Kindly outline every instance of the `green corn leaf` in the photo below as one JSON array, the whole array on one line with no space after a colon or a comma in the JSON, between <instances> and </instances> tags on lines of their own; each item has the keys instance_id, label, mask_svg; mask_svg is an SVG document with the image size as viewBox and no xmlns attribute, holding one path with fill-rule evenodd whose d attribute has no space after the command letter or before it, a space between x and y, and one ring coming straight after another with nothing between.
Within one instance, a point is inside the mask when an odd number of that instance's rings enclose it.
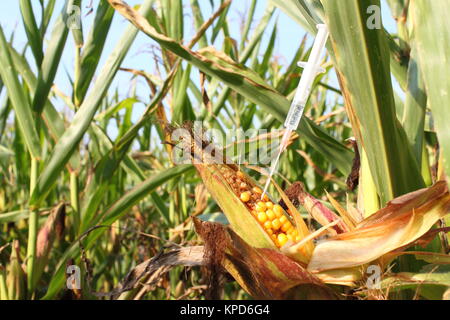
<instances>
[{"instance_id":1,"label":"green corn leaf","mask_svg":"<svg viewBox=\"0 0 450 320\"><path fill-rule=\"evenodd\" d=\"M302 0L297 1L295 0L271 0L274 4L311 34L316 34L316 30L315 25L323 20L324 12L320 1L316 0L309 2ZM402 88L406 91L406 82L408 59L398 44L394 40L387 31L384 31L389 41L388 41L390 49L391 58L390 60L392 71L397 80ZM330 54L333 54L331 46L326 46Z\"/></svg>"},{"instance_id":2,"label":"green corn leaf","mask_svg":"<svg viewBox=\"0 0 450 320\"><path fill-rule=\"evenodd\" d=\"M49 130L51 136L54 141L58 141L63 134L65 129L64 121L61 117L59 113L50 101L51 100L47 100L42 115L44 121ZM29 89L32 96L35 94L37 86L37 78L33 73L25 58L18 53L13 47L9 46L10 53L15 66L27 85ZM76 154L71 157L70 162L70 166L77 169L79 161L79 156Z\"/></svg>"},{"instance_id":3,"label":"green corn leaf","mask_svg":"<svg viewBox=\"0 0 450 320\"><path fill-rule=\"evenodd\" d=\"M98 114L95 118L98 121L100 121L111 118L114 114L117 114L120 110L125 109L132 107L135 103L139 102L139 100L135 98L128 98L121 101L113 106L102 112Z\"/></svg>"},{"instance_id":4,"label":"green corn leaf","mask_svg":"<svg viewBox=\"0 0 450 320\"><path fill-rule=\"evenodd\" d=\"M239 63L243 65L248 61L252 54L257 54L257 50L255 50L260 43L263 35L275 11L270 6L266 9L265 13L259 22L253 34L247 44L244 50L239 58ZM213 111L211 116L210 114L208 120L213 115L218 115L220 111L224 105L230 94L231 90L229 87L226 87L219 95L216 101L213 105ZM214 85L210 85L209 91L214 91L218 88L219 82L214 82L213 81ZM208 110L204 109L201 116L201 120L205 118Z\"/></svg>"},{"instance_id":5,"label":"green corn leaf","mask_svg":"<svg viewBox=\"0 0 450 320\"><path fill-rule=\"evenodd\" d=\"M387 39L390 50L390 64L392 73L395 77L399 84L401 88L405 91L407 90L407 83L408 67L409 59L408 55L404 52L402 50L389 33L385 30L385 35Z\"/></svg>"},{"instance_id":6,"label":"green corn leaf","mask_svg":"<svg viewBox=\"0 0 450 320\"><path fill-rule=\"evenodd\" d=\"M434 300L441 300L444 293L450 285L450 265L444 265L430 264L423 267L420 273L413 273L403 272L384 278L381 283L381 288L389 288L390 291L396 291L404 289L413 289L416 294L419 294L427 299Z\"/></svg>"},{"instance_id":7,"label":"green corn leaf","mask_svg":"<svg viewBox=\"0 0 450 320\"><path fill-rule=\"evenodd\" d=\"M176 92L174 96L173 107L173 117L172 122L177 123L183 123L184 121L191 120L191 121L195 120L195 115L191 105L188 99L187 93L187 89L190 82L191 70L191 65L188 64L185 70L179 69L180 74L182 75L181 80L178 85L178 87L175 87Z\"/></svg>"},{"instance_id":8,"label":"green corn leaf","mask_svg":"<svg viewBox=\"0 0 450 320\"><path fill-rule=\"evenodd\" d=\"M107 152L96 165L93 178L86 189L86 197L85 204L82 211L83 215L82 223L80 231L85 231L90 227L94 215L103 198L103 196L110 186L110 181L109 177L113 176L116 171L120 166L138 132L139 131L134 129L131 133L127 132L123 136L127 135L127 141L122 142L121 138L114 146L109 140L104 142L111 145ZM106 134L99 134L102 135L107 139ZM153 103L155 104L159 103L159 100Z\"/></svg>"},{"instance_id":9,"label":"green corn leaf","mask_svg":"<svg viewBox=\"0 0 450 320\"><path fill-rule=\"evenodd\" d=\"M418 60L417 51L413 49L409 63L407 83L408 81L408 87L402 120L402 123L409 141L412 150L419 166L421 166L423 147L424 126L427 101L426 91L419 68L420 64Z\"/></svg>"},{"instance_id":10,"label":"green corn leaf","mask_svg":"<svg viewBox=\"0 0 450 320\"><path fill-rule=\"evenodd\" d=\"M41 34L36 22L35 16L31 2L31 0L20 0L20 7L23 21L29 44L33 53L36 63L39 67L41 64L43 59L43 55L42 40Z\"/></svg>"},{"instance_id":11,"label":"green corn leaf","mask_svg":"<svg viewBox=\"0 0 450 320\"><path fill-rule=\"evenodd\" d=\"M294 0L271 0L272 3L279 8L301 26L310 33L315 33L315 28L314 28L317 23L312 16L310 12L305 10L305 7L302 7L298 1Z\"/></svg>"},{"instance_id":12,"label":"green corn leaf","mask_svg":"<svg viewBox=\"0 0 450 320\"><path fill-rule=\"evenodd\" d=\"M170 220L169 211L166 205L167 201L164 201L156 192L152 192L150 195L152 199L152 201L155 207L168 226L172 225L171 221Z\"/></svg>"},{"instance_id":13,"label":"green corn leaf","mask_svg":"<svg viewBox=\"0 0 450 320\"><path fill-rule=\"evenodd\" d=\"M78 0L67 0L58 18L55 23L49 43L49 45L46 49L42 65L39 71L37 86L32 105L33 109L36 113L40 114L46 102L54 80L66 42L69 30L67 23L70 18L68 13Z\"/></svg>"},{"instance_id":14,"label":"green corn leaf","mask_svg":"<svg viewBox=\"0 0 450 320\"><path fill-rule=\"evenodd\" d=\"M170 17L169 15L170 26L169 30L170 30L169 36L179 41L183 39L183 5L182 0L169 0L170 4Z\"/></svg>"},{"instance_id":15,"label":"green corn leaf","mask_svg":"<svg viewBox=\"0 0 450 320\"><path fill-rule=\"evenodd\" d=\"M450 61L449 57L450 47L450 31L448 27L448 2L444 0L426 1L420 0L416 0L411 3L411 15L413 27L413 38L417 47L420 64L420 69L423 75L424 80L430 107L432 111L437 135L442 149L444 169L448 177L450 174L450 131L448 123L448 110L450 98L450 80L448 76L448 71L450 68Z\"/></svg>"},{"instance_id":16,"label":"green corn leaf","mask_svg":"<svg viewBox=\"0 0 450 320\"><path fill-rule=\"evenodd\" d=\"M114 11L106 1L101 1L97 9L95 18L92 27L85 44L84 44L80 62L80 66L79 75L75 84L74 92L76 105L80 105L84 98L87 92L94 75L99 62L114 15Z\"/></svg>"},{"instance_id":17,"label":"green corn leaf","mask_svg":"<svg viewBox=\"0 0 450 320\"><path fill-rule=\"evenodd\" d=\"M198 0L191 0L191 6L194 18L195 24L196 29L199 29L202 25L204 23L204 19L201 10ZM204 33L201 38L199 40L199 47L202 48L208 46L207 37Z\"/></svg>"},{"instance_id":18,"label":"green corn leaf","mask_svg":"<svg viewBox=\"0 0 450 320\"><path fill-rule=\"evenodd\" d=\"M47 4L44 9L44 12L43 17L41 21L40 31L41 33L41 39L45 35L55 8L56 0L49 0L47 3Z\"/></svg>"},{"instance_id":19,"label":"green corn leaf","mask_svg":"<svg viewBox=\"0 0 450 320\"><path fill-rule=\"evenodd\" d=\"M196 53L179 44L172 39L160 34L153 28L148 23L145 19L121 1L109 1L118 11L141 29L145 33L156 41L163 47L173 52L197 67L203 72L222 81L228 86L244 96L253 102L259 105L275 116L281 122L283 122L287 114L290 104L287 99L265 83L260 77L253 72L239 65L230 64L228 60L223 58L218 52L212 52L212 49L204 50L200 53ZM298 130L303 138L319 152L329 157L340 171L346 174L350 172L352 153L341 144L331 137L323 130L306 117L303 117Z\"/></svg>"},{"instance_id":20,"label":"green corn leaf","mask_svg":"<svg viewBox=\"0 0 450 320\"><path fill-rule=\"evenodd\" d=\"M51 156L37 182L30 200L30 206L37 206L46 196L55 182L56 178L65 165L76 148L79 142L88 128L105 94L136 36L138 31L135 27L129 26L126 30L122 38L120 39L116 48L107 61L103 69L92 90L92 92L83 103L74 118L69 128L67 128L63 135L55 146ZM148 0L141 6L140 12L145 16L151 12L151 7L152 1Z\"/></svg>"},{"instance_id":21,"label":"green corn leaf","mask_svg":"<svg viewBox=\"0 0 450 320\"><path fill-rule=\"evenodd\" d=\"M212 43L214 43L221 30L223 30L226 37L227 23L226 18L228 14L230 7L229 5L222 13L214 26L212 31L211 42Z\"/></svg>"},{"instance_id":22,"label":"green corn leaf","mask_svg":"<svg viewBox=\"0 0 450 320\"><path fill-rule=\"evenodd\" d=\"M366 9L371 5L380 5L379 1L373 0L357 1L353 0L343 2L323 1L324 6L334 50L336 67L341 76L341 86L345 94L347 107L355 111L359 124L353 123L354 130L358 124L361 135L361 143L367 154L369 164L380 198L384 204L395 197L422 188L424 184L418 164L407 141L405 133L397 119L389 66L389 50L384 31L380 29L369 29L367 25L368 14Z\"/></svg>"},{"instance_id":23,"label":"green corn leaf","mask_svg":"<svg viewBox=\"0 0 450 320\"><path fill-rule=\"evenodd\" d=\"M255 13L257 1L256 0L252 0L247 16L241 37L240 50L241 52L245 47L245 45L247 40L251 25L253 21Z\"/></svg>"},{"instance_id":24,"label":"green corn leaf","mask_svg":"<svg viewBox=\"0 0 450 320\"><path fill-rule=\"evenodd\" d=\"M26 95L19 81L17 72L14 67L12 59L9 50L9 45L6 40L2 29L0 26L0 64L3 66L0 69L0 75L8 91L8 95L14 108L17 119L26 144L29 151L34 158L39 159L40 157L40 143L35 125L35 123L28 97Z\"/></svg>"},{"instance_id":25,"label":"green corn leaf","mask_svg":"<svg viewBox=\"0 0 450 320\"><path fill-rule=\"evenodd\" d=\"M261 63L261 67L263 71L263 74L269 67L269 62L272 57L276 39L277 37L277 24L275 24L267 47L265 52L264 55L263 59Z\"/></svg>"},{"instance_id":26,"label":"green corn leaf","mask_svg":"<svg viewBox=\"0 0 450 320\"><path fill-rule=\"evenodd\" d=\"M13 222L17 222L23 219L24 219L28 218L29 214L29 210L17 210L19 211L15 211L4 213L0 213L0 224L4 224Z\"/></svg>"},{"instance_id":27,"label":"green corn leaf","mask_svg":"<svg viewBox=\"0 0 450 320\"><path fill-rule=\"evenodd\" d=\"M94 133L103 145L104 144L109 149L96 165L95 173L93 178L86 189L87 196L83 206L83 218L81 230L85 230L89 227L93 217L105 193L109 186L109 177L112 176L119 167L124 159L126 159L125 165L131 170L139 174L136 170L137 165L133 165L134 161L126 155L130 148L140 129L149 119L154 111L156 111L156 106L160 104L170 83L170 76L163 84L161 88L145 111L144 114L138 122L121 135L116 144L113 144L102 130L95 125L92 126ZM130 111L132 105L136 99L128 101L127 107ZM125 99L123 103L127 103Z\"/></svg>"},{"instance_id":28,"label":"green corn leaf","mask_svg":"<svg viewBox=\"0 0 450 320\"><path fill-rule=\"evenodd\" d=\"M254 51L256 46L261 42L261 39L274 13L274 7L268 6L265 11L264 15L259 22L259 23L247 44L246 45L240 56L239 61L241 64L245 64L251 55Z\"/></svg>"},{"instance_id":29,"label":"green corn leaf","mask_svg":"<svg viewBox=\"0 0 450 320\"><path fill-rule=\"evenodd\" d=\"M0 108L0 143L2 140L2 138L5 132L6 127L6 123L11 109L11 105L10 101L8 97L4 97L2 104Z\"/></svg>"},{"instance_id":30,"label":"green corn leaf","mask_svg":"<svg viewBox=\"0 0 450 320\"><path fill-rule=\"evenodd\" d=\"M157 188L167 182L189 172L194 171L194 167L190 165L180 165L154 174L143 182L132 189L125 194L104 212L100 214L93 225L101 224L103 226L109 226L120 218L133 206ZM41 299L45 300L54 299L57 294L63 285L65 280L66 262L68 258L79 256L80 250L78 242L76 242L69 248L68 248L59 261L45 296ZM96 242L99 237L108 229L104 228L99 228L92 231L84 242L83 247L87 249L91 248Z\"/></svg>"}]
</instances>

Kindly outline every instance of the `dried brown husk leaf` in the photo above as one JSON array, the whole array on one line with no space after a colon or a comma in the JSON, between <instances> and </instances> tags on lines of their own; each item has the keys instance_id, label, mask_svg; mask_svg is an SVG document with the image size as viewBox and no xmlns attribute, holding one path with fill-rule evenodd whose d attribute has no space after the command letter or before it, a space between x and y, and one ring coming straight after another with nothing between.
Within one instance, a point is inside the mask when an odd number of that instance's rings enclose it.
<instances>
[{"instance_id":1,"label":"dried brown husk leaf","mask_svg":"<svg viewBox=\"0 0 450 320\"><path fill-rule=\"evenodd\" d=\"M324 298L330 299L337 298L333 291L326 287L323 282L314 275L307 271L303 265L289 258L278 250L263 248L255 248L248 244L231 229L222 225L214 223L206 222L195 219L194 223L197 233L203 238L209 230L214 229L217 234L214 238L221 239L221 247L223 251L222 265L234 278L246 292L256 299L282 299L295 297L295 291L298 286L306 285L310 285L317 289L317 293ZM211 238L210 233L207 237Z\"/></svg>"},{"instance_id":2,"label":"dried brown husk leaf","mask_svg":"<svg viewBox=\"0 0 450 320\"><path fill-rule=\"evenodd\" d=\"M47 264L48 258L55 240L55 238L61 238L64 230L65 208L65 203L61 203L54 207L51 211L45 223L39 231L37 238L36 249L36 271L35 271L38 276L43 272Z\"/></svg>"},{"instance_id":3,"label":"dried brown husk leaf","mask_svg":"<svg viewBox=\"0 0 450 320\"><path fill-rule=\"evenodd\" d=\"M318 272L326 270L349 268L371 262L392 251L411 243L426 233L438 220L446 215L450 208L450 196L445 182L441 181L429 188L422 189L397 198L389 202L387 206L363 221L353 230L323 241L317 245L307 269L313 272Z\"/></svg>"},{"instance_id":4,"label":"dried brown husk leaf","mask_svg":"<svg viewBox=\"0 0 450 320\"><path fill-rule=\"evenodd\" d=\"M340 220L339 216L334 213L318 200L308 193L302 188L299 193L298 198L300 203L308 212L312 217L314 219L323 226L327 225L334 221ZM349 227L343 222L340 222L332 228L328 229L329 233L333 235L349 231Z\"/></svg>"},{"instance_id":5,"label":"dried brown husk leaf","mask_svg":"<svg viewBox=\"0 0 450 320\"><path fill-rule=\"evenodd\" d=\"M20 300L26 298L27 288L27 280L26 275L24 269L22 265L22 261L20 253L20 246L18 240L13 240L11 248L11 252L9 264L6 269L7 273L7 277L6 282L8 290L8 295L9 299L14 300Z\"/></svg>"}]
</instances>

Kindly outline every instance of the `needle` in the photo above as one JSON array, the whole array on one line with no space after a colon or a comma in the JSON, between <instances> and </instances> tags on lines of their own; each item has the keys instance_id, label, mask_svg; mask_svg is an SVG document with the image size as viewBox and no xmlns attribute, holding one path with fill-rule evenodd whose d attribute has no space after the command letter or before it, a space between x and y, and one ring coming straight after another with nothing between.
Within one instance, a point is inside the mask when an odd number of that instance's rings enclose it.
<instances>
[{"instance_id":1,"label":"needle","mask_svg":"<svg viewBox=\"0 0 450 320\"><path fill-rule=\"evenodd\" d=\"M291 133L296 130L302 117L305 106L310 94L312 85L317 73L326 71L320 67L320 59L321 53L326 44L329 35L327 27L325 24L317 24L318 31L308 62L300 62L299 65L304 68L297 90L286 119L284 125L286 129L283 136L277 156L272 164L269 175L264 188L261 198L262 199L266 193L272 177L276 171L279 160L282 153L287 147Z\"/></svg>"}]
</instances>

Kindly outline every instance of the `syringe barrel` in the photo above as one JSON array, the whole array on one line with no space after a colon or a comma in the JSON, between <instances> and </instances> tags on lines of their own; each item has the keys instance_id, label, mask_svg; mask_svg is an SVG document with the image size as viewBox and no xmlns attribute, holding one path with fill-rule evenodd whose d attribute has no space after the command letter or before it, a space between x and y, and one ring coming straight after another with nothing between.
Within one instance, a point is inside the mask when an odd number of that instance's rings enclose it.
<instances>
[{"instance_id":1,"label":"syringe barrel","mask_svg":"<svg viewBox=\"0 0 450 320\"><path fill-rule=\"evenodd\" d=\"M298 87L285 122L285 127L292 130L296 130L298 126L303 113L304 108L307 102L311 89L314 80L320 67L320 54L323 48L325 47L328 36L328 30L326 24L317 24L318 31L310 56L303 71Z\"/></svg>"},{"instance_id":2,"label":"syringe barrel","mask_svg":"<svg viewBox=\"0 0 450 320\"><path fill-rule=\"evenodd\" d=\"M288 115L284 124L285 128L289 130L295 131L298 127L300 120L301 120L305 105L305 103L293 103L289 111Z\"/></svg>"}]
</instances>

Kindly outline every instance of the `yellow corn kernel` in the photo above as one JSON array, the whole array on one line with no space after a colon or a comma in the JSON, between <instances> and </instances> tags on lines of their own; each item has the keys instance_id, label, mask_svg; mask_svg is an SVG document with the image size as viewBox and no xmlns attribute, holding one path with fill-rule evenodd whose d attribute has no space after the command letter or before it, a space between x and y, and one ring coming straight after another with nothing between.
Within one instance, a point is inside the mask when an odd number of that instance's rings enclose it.
<instances>
[{"instance_id":1,"label":"yellow corn kernel","mask_svg":"<svg viewBox=\"0 0 450 320\"><path fill-rule=\"evenodd\" d=\"M258 216L258 221L262 223L266 222L268 218L267 217L266 213L264 212L259 212L257 218Z\"/></svg>"},{"instance_id":2,"label":"yellow corn kernel","mask_svg":"<svg viewBox=\"0 0 450 320\"><path fill-rule=\"evenodd\" d=\"M281 233L279 235L278 233L277 239L280 247L282 247L287 241L288 239L286 235L287 234Z\"/></svg>"},{"instance_id":3,"label":"yellow corn kernel","mask_svg":"<svg viewBox=\"0 0 450 320\"><path fill-rule=\"evenodd\" d=\"M292 224L288 221L283 224L282 225L281 229L283 232L287 232L289 229L291 225Z\"/></svg>"},{"instance_id":4,"label":"yellow corn kernel","mask_svg":"<svg viewBox=\"0 0 450 320\"><path fill-rule=\"evenodd\" d=\"M273 209L273 205L274 206L272 202L270 201L266 201L268 202L265 202L267 208L269 209Z\"/></svg>"},{"instance_id":5,"label":"yellow corn kernel","mask_svg":"<svg viewBox=\"0 0 450 320\"><path fill-rule=\"evenodd\" d=\"M269 228L267 229L266 227L266 231L271 237L273 234L273 230Z\"/></svg>"},{"instance_id":6,"label":"yellow corn kernel","mask_svg":"<svg viewBox=\"0 0 450 320\"><path fill-rule=\"evenodd\" d=\"M281 217L282 216L284 211L282 207L280 205L276 204L277 205L274 205L273 209L277 217Z\"/></svg>"},{"instance_id":7,"label":"yellow corn kernel","mask_svg":"<svg viewBox=\"0 0 450 320\"><path fill-rule=\"evenodd\" d=\"M271 221L267 220L268 221L264 222L264 227L268 232L268 230L272 231L272 225Z\"/></svg>"},{"instance_id":8,"label":"yellow corn kernel","mask_svg":"<svg viewBox=\"0 0 450 320\"><path fill-rule=\"evenodd\" d=\"M287 216L281 215L283 216L279 217L280 222L283 224L288 221L286 217Z\"/></svg>"},{"instance_id":9,"label":"yellow corn kernel","mask_svg":"<svg viewBox=\"0 0 450 320\"><path fill-rule=\"evenodd\" d=\"M242 171L238 171L236 174L238 178L243 179L245 178L243 177L245 177L243 172Z\"/></svg>"},{"instance_id":10,"label":"yellow corn kernel","mask_svg":"<svg viewBox=\"0 0 450 320\"><path fill-rule=\"evenodd\" d=\"M254 193L262 194L262 190L258 187L253 187L252 190Z\"/></svg>"},{"instance_id":11,"label":"yellow corn kernel","mask_svg":"<svg viewBox=\"0 0 450 320\"><path fill-rule=\"evenodd\" d=\"M267 208L266 207L265 203L261 201L259 201L256 205L256 210L261 212L266 211Z\"/></svg>"},{"instance_id":12,"label":"yellow corn kernel","mask_svg":"<svg viewBox=\"0 0 450 320\"><path fill-rule=\"evenodd\" d=\"M247 191L248 192L245 192L241 193L240 197L241 201L246 202L248 202L249 201L251 197L251 193Z\"/></svg>"},{"instance_id":13,"label":"yellow corn kernel","mask_svg":"<svg viewBox=\"0 0 450 320\"><path fill-rule=\"evenodd\" d=\"M270 209L266 211L266 214L269 220L273 220L276 216L273 210Z\"/></svg>"},{"instance_id":14,"label":"yellow corn kernel","mask_svg":"<svg viewBox=\"0 0 450 320\"><path fill-rule=\"evenodd\" d=\"M295 229L292 225L292 223L287 231L288 234L292 234L292 233Z\"/></svg>"},{"instance_id":15,"label":"yellow corn kernel","mask_svg":"<svg viewBox=\"0 0 450 320\"><path fill-rule=\"evenodd\" d=\"M301 237L300 236L296 236L295 238L295 242L299 242L301 239Z\"/></svg>"},{"instance_id":16,"label":"yellow corn kernel","mask_svg":"<svg viewBox=\"0 0 450 320\"><path fill-rule=\"evenodd\" d=\"M276 235L272 235L273 239L273 241L278 248L280 247L278 240ZM273 237L274 236L276 237Z\"/></svg>"},{"instance_id":17,"label":"yellow corn kernel","mask_svg":"<svg viewBox=\"0 0 450 320\"><path fill-rule=\"evenodd\" d=\"M279 220L278 219L274 219L272 222L272 227L274 230L278 230L281 226L281 224Z\"/></svg>"}]
</instances>

